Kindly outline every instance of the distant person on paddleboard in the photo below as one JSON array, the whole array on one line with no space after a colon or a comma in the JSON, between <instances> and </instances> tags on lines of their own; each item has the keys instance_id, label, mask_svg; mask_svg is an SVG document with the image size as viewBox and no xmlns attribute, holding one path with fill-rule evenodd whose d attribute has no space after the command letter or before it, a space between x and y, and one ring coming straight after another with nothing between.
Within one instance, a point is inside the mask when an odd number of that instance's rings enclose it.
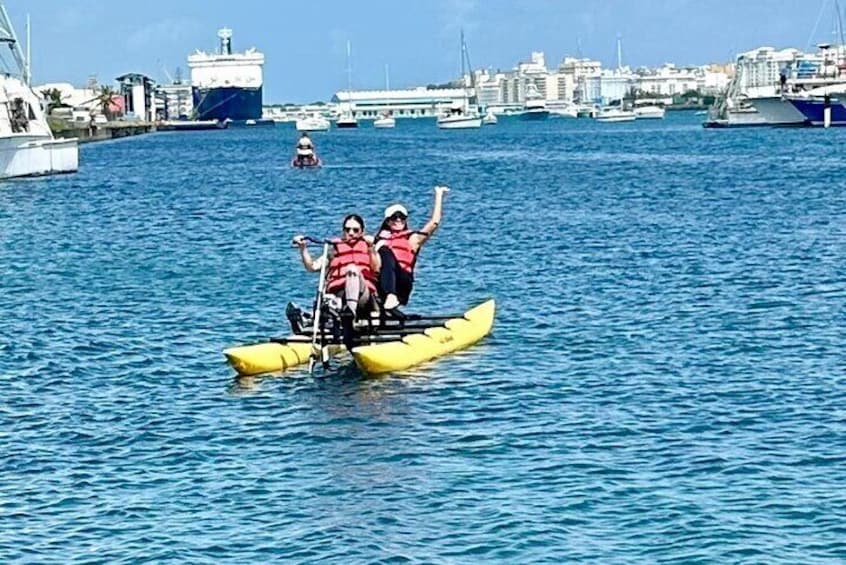
<instances>
[{"instance_id":1,"label":"distant person on paddleboard","mask_svg":"<svg viewBox=\"0 0 846 565\"><path fill-rule=\"evenodd\" d=\"M350 214L344 218L342 225L343 233L341 238L333 239L328 260L325 288L326 292L338 296L352 317L368 312L373 309L376 292L376 274L380 268L380 259L373 246L373 238L364 234L365 222L359 214ZM293 238L293 243L299 248L303 264L308 271L315 272L320 271L323 265L323 257L312 258L306 246L306 238L302 235L298 235Z\"/></svg>"},{"instance_id":2,"label":"distant person on paddleboard","mask_svg":"<svg viewBox=\"0 0 846 565\"><path fill-rule=\"evenodd\" d=\"M312 164L315 158L314 145L307 132L302 132L301 136L298 141L296 148L296 159L299 164Z\"/></svg>"},{"instance_id":3,"label":"distant person on paddleboard","mask_svg":"<svg viewBox=\"0 0 846 565\"><path fill-rule=\"evenodd\" d=\"M381 269L379 273L379 290L385 310L393 310L399 306L407 304L413 288L414 278L413 272L419 252L424 243L433 235L441 222L443 198L449 188L445 186L435 186L434 204L431 218L420 231L411 231L408 226L408 211L402 204L393 204L385 209L383 222L377 234L374 247L381 261Z\"/></svg>"}]
</instances>

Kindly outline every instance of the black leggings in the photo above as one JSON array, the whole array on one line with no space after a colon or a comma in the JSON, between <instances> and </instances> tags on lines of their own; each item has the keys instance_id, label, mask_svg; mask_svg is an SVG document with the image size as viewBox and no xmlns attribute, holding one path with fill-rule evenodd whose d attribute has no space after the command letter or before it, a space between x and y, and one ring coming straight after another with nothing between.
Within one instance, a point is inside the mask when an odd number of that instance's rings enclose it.
<instances>
[{"instance_id":1,"label":"black leggings","mask_svg":"<svg viewBox=\"0 0 846 565\"><path fill-rule=\"evenodd\" d=\"M392 250L386 246L379 249L379 253L381 260L381 269L379 275L379 286L380 296L384 299L387 294L395 294L402 305L406 305L413 289L413 275L403 270L397 261L395 256Z\"/></svg>"}]
</instances>

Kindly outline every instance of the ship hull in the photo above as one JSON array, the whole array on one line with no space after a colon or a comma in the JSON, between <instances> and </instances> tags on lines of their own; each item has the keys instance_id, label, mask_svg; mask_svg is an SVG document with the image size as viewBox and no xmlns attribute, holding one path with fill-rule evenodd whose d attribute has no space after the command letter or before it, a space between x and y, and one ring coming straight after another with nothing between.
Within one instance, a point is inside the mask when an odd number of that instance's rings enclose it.
<instances>
[{"instance_id":1,"label":"ship hull","mask_svg":"<svg viewBox=\"0 0 846 565\"><path fill-rule=\"evenodd\" d=\"M257 120L262 119L262 88L240 88L236 87L220 88L205 88L193 87L193 100L197 120L230 120L234 121Z\"/></svg>"},{"instance_id":2,"label":"ship hull","mask_svg":"<svg viewBox=\"0 0 846 565\"><path fill-rule=\"evenodd\" d=\"M521 114L521 119L525 121L534 121L545 120L549 118L550 112L545 109L528 109Z\"/></svg>"},{"instance_id":3,"label":"ship hull","mask_svg":"<svg viewBox=\"0 0 846 565\"><path fill-rule=\"evenodd\" d=\"M795 108L803 114L807 123L813 126L823 126L825 122L825 102L821 99L792 99L791 102ZM831 126L846 126L846 106L838 99L832 97L830 101L831 115Z\"/></svg>"}]
</instances>

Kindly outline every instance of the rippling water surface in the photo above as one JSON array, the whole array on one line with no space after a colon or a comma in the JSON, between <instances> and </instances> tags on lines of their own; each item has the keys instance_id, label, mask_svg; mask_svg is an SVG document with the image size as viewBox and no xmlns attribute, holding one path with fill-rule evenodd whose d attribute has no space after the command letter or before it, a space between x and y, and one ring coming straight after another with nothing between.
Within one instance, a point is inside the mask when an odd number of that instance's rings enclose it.
<instances>
[{"instance_id":1,"label":"rippling water surface","mask_svg":"<svg viewBox=\"0 0 846 565\"><path fill-rule=\"evenodd\" d=\"M477 131L440 132L432 122L400 122L395 130L334 131L314 137L327 166L319 171L290 170L287 163L296 135L292 127L159 134L83 147L76 176L0 183L0 561L219 562L258 563L286 557L295 562L624 562L805 563L846 561L846 167L843 130L704 131L692 116L675 115L658 123L602 124L581 120L526 124L511 120ZM220 350L286 332L282 311L288 299L308 304L315 282L288 244L292 234L335 235L345 212L359 211L374 229L386 204L401 199L418 227L427 219L436 183L450 184L441 231L422 253L413 304L418 312L455 312L492 295L499 305L494 333L477 347L402 374L367 379L348 365L321 377L297 371L275 378L236 380Z\"/></svg>"}]
</instances>

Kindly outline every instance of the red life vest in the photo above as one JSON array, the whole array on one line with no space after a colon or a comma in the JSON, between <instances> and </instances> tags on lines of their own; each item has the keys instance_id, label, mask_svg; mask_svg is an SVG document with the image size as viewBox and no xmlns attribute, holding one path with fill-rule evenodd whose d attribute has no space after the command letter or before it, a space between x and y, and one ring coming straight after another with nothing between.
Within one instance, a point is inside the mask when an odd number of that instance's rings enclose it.
<instances>
[{"instance_id":1,"label":"red life vest","mask_svg":"<svg viewBox=\"0 0 846 565\"><path fill-rule=\"evenodd\" d=\"M388 230L384 230L380 232L378 237L386 242L386 246L391 249L400 267L407 273L412 274L416 262L417 252L412 249L410 242L410 237L414 232L407 230L396 232L392 232Z\"/></svg>"},{"instance_id":2,"label":"red life vest","mask_svg":"<svg viewBox=\"0 0 846 565\"><path fill-rule=\"evenodd\" d=\"M375 277L371 267L370 246L364 239L359 239L355 244L351 245L342 240L333 240L334 253L327 270L327 279L326 288L330 291L343 287L345 283L345 268L350 265L356 265L362 274L366 285L370 290L375 292L376 288L374 283Z\"/></svg>"}]
</instances>

